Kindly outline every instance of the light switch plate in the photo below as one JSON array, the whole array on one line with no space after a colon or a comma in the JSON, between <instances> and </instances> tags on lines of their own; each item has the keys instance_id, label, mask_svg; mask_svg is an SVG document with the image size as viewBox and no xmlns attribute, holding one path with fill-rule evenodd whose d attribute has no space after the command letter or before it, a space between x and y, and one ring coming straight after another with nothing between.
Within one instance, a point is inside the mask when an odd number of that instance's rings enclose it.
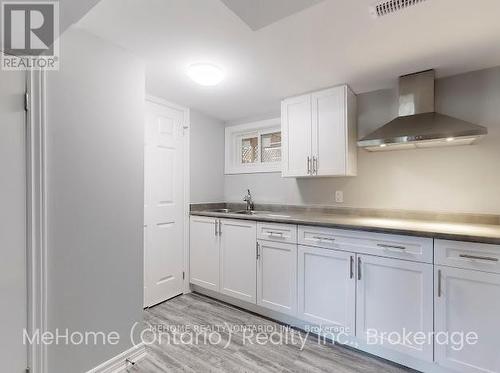
<instances>
[{"instance_id":1,"label":"light switch plate","mask_svg":"<svg viewBox=\"0 0 500 373\"><path fill-rule=\"evenodd\" d=\"M335 202L338 203L342 203L344 202L344 198L343 191L336 191L335 194Z\"/></svg>"}]
</instances>

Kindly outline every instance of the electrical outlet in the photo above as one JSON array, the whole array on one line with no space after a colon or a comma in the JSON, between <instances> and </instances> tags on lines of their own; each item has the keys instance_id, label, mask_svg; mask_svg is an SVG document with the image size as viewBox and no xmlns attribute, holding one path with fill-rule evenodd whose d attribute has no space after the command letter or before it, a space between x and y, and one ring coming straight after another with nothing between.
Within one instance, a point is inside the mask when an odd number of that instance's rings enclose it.
<instances>
[{"instance_id":1,"label":"electrical outlet","mask_svg":"<svg viewBox=\"0 0 500 373\"><path fill-rule=\"evenodd\" d=\"M336 191L335 194L335 202L338 203L342 203L344 202L344 198L343 191Z\"/></svg>"}]
</instances>

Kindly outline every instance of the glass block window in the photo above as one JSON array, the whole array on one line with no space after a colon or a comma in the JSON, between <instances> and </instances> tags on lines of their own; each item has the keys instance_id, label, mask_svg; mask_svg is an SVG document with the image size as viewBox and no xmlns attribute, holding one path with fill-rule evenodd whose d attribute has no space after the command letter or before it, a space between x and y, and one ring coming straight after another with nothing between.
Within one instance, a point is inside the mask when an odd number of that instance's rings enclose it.
<instances>
[{"instance_id":1,"label":"glass block window","mask_svg":"<svg viewBox=\"0 0 500 373\"><path fill-rule=\"evenodd\" d=\"M243 138L241 145L241 154L242 158L241 161L243 164L254 163L258 162L258 137L252 137L248 138Z\"/></svg>"},{"instance_id":2,"label":"glass block window","mask_svg":"<svg viewBox=\"0 0 500 373\"><path fill-rule=\"evenodd\" d=\"M270 133L261 135L261 158L262 162L281 162L281 132Z\"/></svg>"}]
</instances>

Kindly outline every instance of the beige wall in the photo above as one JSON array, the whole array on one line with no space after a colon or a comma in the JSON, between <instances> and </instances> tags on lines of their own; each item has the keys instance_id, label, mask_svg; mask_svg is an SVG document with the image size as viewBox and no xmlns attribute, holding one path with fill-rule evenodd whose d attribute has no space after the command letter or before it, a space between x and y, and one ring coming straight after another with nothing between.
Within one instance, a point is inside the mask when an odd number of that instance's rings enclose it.
<instances>
[{"instance_id":1,"label":"beige wall","mask_svg":"<svg viewBox=\"0 0 500 373\"><path fill-rule=\"evenodd\" d=\"M143 181L145 70L142 62L121 48L75 28L70 28L61 38L61 71L48 72L47 81L47 217L48 329L52 332L68 328L70 332L119 332L120 344L52 345L48 347L48 371L52 373L84 372L133 347L129 335L134 323L142 320L143 295L143 212L144 201Z\"/></svg>"},{"instance_id":2,"label":"beige wall","mask_svg":"<svg viewBox=\"0 0 500 373\"><path fill-rule=\"evenodd\" d=\"M500 214L500 67L437 80L436 89L437 111L489 127L489 135L478 144L473 146L413 150L379 153L370 153L359 149L359 160L358 177L349 178L299 179L283 179L280 174L226 175L225 180L225 198L229 201L240 201L246 189L251 187L256 202L335 205L334 198L335 190L343 190L345 202L340 206L364 208L400 209L457 212L491 213ZM358 124L360 137L390 120L396 115L396 92L388 90L358 95L359 119Z\"/></svg>"},{"instance_id":3,"label":"beige wall","mask_svg":"<svg viewBox=\"0 0 500 373\"><path fill-rule=\"evenodd\" d=\"M219 202L224 201L224 122L214 119L192 109L190 115L190 202L194 203L211 202Z\"/></svg>"}]
</instances>

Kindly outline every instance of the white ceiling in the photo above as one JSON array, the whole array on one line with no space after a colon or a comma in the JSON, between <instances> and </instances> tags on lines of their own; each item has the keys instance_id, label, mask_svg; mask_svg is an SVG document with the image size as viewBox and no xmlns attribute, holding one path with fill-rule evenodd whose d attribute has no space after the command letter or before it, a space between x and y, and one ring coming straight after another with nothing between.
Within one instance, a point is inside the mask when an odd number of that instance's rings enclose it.
<instances>
[{"instance_id":1,"label":"white ceiling","mask_svg":"<svg viewBox=\"0 0 500 373\"><path fill-rule=\"evenodd\" d=\"M61 34L68 28L83 17L99 0L64 0L59 2L59 33ZM0 50L4 42L0 38Z\"/></svg>"},{"instance_id":2,"label":"white ceiling","mask_svg":"<svg viewBox=\"0 0 500 373\"><path fill-rule=\"evenodd\" d=\"M59 2L59 6L60 18L59 23L60 29L60 33L64 32L68 27L82 18L93 6L99 2L99 0L63 0Z\"/></svg>"},{"instance_id":3,"label":"white ceiling","mask_svg":"<svg viewBox=\"0 0 500 373\"><path fill-rule=\"evenodd\" d=\"M439 77L500 65L500 0L481 0L480 6L474 6L472 0L430 0L394 15L372 20L367 9L374 0L326 0L254 32L220 0L103 0L78 24L83 28L130 50L145 59L147 68L147 88L150 93L192 108L226 121L278 112L280 99L296 94L346 82L358 93L394 86L399 75L432 68L436 69ZM192 82L186 75L186 67L192 62L208 61L220 65L227 73L226 81L215 87L201 87Z\"/></svg>"},{"instance_id":4,"label":"white ceiling","mask_svg":"<svg viewBox=\"0 0 500 373\"><path fill-rule=\"evenodd\" d=\"M220 0L237 15L253 30L258 30L273 23L314 5L325 0L240 0Z\"/></svg>"}]
</instances>

